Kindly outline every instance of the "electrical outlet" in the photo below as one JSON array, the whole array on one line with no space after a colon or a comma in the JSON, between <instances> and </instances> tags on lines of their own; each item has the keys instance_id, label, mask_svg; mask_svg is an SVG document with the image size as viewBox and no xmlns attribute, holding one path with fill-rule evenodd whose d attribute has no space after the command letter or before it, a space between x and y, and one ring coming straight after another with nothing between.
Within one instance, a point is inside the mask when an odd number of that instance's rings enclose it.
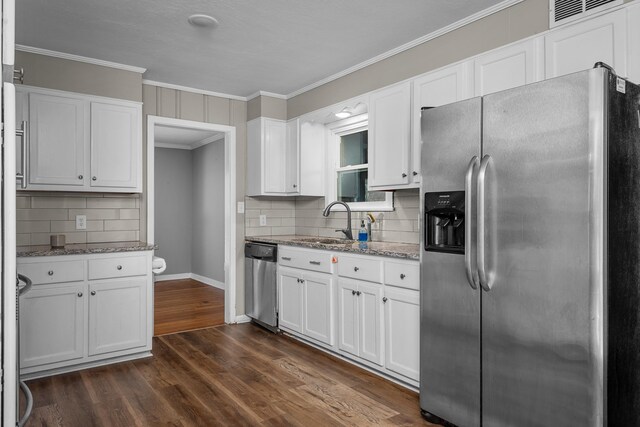
<instances>
[{"instance_id":1,"label":"electrical outlet","mask_svg":"<svg viewBox=\"0 0 640 427\"><path fill-rule=\"evenodd\" d=\"M86 217L87 219L86 215L76 215L76 229L79 230L86 230L87 222Z\"/></svg>"},{"instance_id":2,"label":"electrical outlet","mask_svg":"<svg viewBox=\"0 0 640 427\"><path fill-rule=\"evenodd\" d=\"M267 224L267 219L266 215L260 215L259 218L259 222L260 226L266 226Z\"/></svg>"}]
</instances>

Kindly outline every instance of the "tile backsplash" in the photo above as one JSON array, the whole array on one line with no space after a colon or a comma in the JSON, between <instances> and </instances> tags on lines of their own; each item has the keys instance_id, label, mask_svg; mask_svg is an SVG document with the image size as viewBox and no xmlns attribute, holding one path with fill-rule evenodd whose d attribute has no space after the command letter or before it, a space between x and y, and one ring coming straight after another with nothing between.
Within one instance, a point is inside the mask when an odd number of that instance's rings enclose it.
<instances>
[{"instance_id":1,"label":"tile backsplash","mask_svg":"<svg viewBox=\"0 0 640 427\"><path fill-rule=\"evenodd\" d=\"M17 196L17 246L34 245L47 245L50 241L50 234L65 234L67 243L86 243L132 241L140 240L140 196L136 194L68 193L26 193L20 192ZM75 215L87 215L87 230L76 230L75 225Z\"/></svg>"},{"instance_id":2,"label":"tile backsplash","mask_svg":"<svg viewBox=\"0 0 640 427\"><path fill-rule=\"evenodd\" d=\"M332 212L328 218L322 217L322 212L325 206L325 198L308 198L298 197L294 199L286 198L256 198L246 197L245 232L247 236L290 235L304 235L330 237L342 237L341 233L334 230L344 228L346 224L346 212ZM394 212L371 212L377 220L372 226L372 237L374 241L380 241L414 243L419 243L419 193L417 189L394 192ZM361 220L365 218L365 212L353 212L352 217L352 227L355 237L360 226ZM267 226L259 226L259 218L261 214L266 215Z\"/></svg>"}]
</instances>

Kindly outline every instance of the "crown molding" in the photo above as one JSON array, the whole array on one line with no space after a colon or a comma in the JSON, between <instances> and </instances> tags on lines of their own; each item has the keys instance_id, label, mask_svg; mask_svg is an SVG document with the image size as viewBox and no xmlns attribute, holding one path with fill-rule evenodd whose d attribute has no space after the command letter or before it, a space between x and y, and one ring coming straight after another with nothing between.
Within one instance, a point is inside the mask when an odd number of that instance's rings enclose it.
<instances>
[{"instance_id":1,"label":"crown molding","mask_svg":"<svg viewBox=\"0 0 640 427\"><path fill-rule=\"evenodd\" d=\"M240 96L222 93L205 90L184 86L174 84L155 81L151 80L143 79L142 82L143 84L177 90L189 92L211 96L219 97L242 101L248 101L247 97Z\"/></svg>"},{"instance_id":2,"label":"crown molding","mask_svg":"<svg viewBox=\"0 0 640 427\"><path fill-rule=\"evenodd\" d=\"M279 99L287 100L289 96L271 92L263 91L258 91L246 97L247 101L249 101L256 98L260 96L266 96Z\"/></svg>"},{"instance_id":3,"label":"crown molding","mask_svg":"<svg viewBox=\"0 0 640 427\"><path fill-rule=\"evenodd\" d=\"M134 72L142 74L146 72L146 68L144 68L118 63L92 58L55 51L35 47L16 44L15 46L15 50L47 56L70 60L92 64L117 69Z\"/></svg>"},{"instance_id":4,"label":"crown molding","mask_svg":"<svg viewBox=\"0 0 640 427\"><path fill-rule=\"evenodd\" d=\"M416 39L388 51L363 62L297 90L286 95L286 99L289 99L328 83L383 60L412 48L469 24L505 9L522 2L523 0L505 0L500 3L485 9L442 28Z\"/></svg>"}]
</instances>

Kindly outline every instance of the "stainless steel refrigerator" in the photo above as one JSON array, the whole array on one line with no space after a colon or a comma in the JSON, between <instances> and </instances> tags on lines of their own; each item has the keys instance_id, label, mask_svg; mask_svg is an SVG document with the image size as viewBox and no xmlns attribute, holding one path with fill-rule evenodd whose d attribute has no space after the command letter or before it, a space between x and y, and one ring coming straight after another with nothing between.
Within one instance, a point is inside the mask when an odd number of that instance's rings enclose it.
<instances>
[{"instance_id":1,"label":"stainless steel refrigerator","mask_svg":"<svg viewBox=\"0 0 640 427\"><path fill-rule=\"evenodd\" d=\"M640 426L640 88L616 76L607 66L599 65L594 69L436 108L422 110L422 170L421 333L420 404L426 418L462 426Z\"/></svg>"}]
</instances>

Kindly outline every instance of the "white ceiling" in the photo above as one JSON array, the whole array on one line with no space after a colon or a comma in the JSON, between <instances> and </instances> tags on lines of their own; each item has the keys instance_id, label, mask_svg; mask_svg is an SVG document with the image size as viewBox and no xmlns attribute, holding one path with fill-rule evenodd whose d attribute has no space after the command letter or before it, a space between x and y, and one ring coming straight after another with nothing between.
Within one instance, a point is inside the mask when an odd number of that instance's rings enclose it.
<instances>
[{"instance_id":1,"label":"white ceiling","mask_svg":"<svg viewBox=\"0 0 640 427\"><path fill-rule=\"evenodd\" d=\"M210 0L16 0L16 43L24 45L146 68L145 79L240 96L248 96L260 90L282 94L288 94L439 29L496 4L502 0ZM186 19L192 13L210 14L218 19L219 27L212 31L190 26Z\"/></svg>"},{"instance_id":2,"label":"white ceiling","mask_svg":"<svg viewBox=\"0 0 640 427\"><path fill-rule=\"evenodd\" d=\"M154 129L154 144L158 147L184 149L191 150L224 137L224 133L195 129L165 125L156 125Z\"/></svg>"}]
</instances>

